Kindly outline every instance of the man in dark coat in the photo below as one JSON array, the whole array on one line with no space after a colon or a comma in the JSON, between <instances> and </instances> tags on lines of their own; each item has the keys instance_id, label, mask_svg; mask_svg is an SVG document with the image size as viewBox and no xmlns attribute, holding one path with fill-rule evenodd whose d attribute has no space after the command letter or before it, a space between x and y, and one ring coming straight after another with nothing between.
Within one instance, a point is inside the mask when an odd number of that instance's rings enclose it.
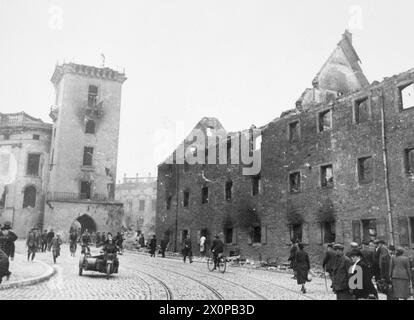
<instances>
[{"instance_id":1,"label":"man in dark coat","mask_svg":"<svg viewBox=\"0 0 414 320\"><path fill-rule=\"evenodd\" d=\"M165 238L161 240L160 247L161 253L163 258L164 256L165 258L165 252L168 246L169 241L167 241L169 240Z\"/></svg>"},{"instance_id":2,"label":"man in dark coat","mask_svg":"<svg viewBox=\"0 0 414 320\"><path fill-rule=\"evenodd\" d=\"M297 241L294 239L292 239L291 242L290 254L288 260L289 262L290 260L290 266L294 273L294 274L293 278L296 279L296 263L295 258L296 260L296 254L298 247Z\"/></svg>"},{"instance_id":3,"label":"man in dark coat","mask_svg":"<svg viewBox=\"0 0 414 320\"><path fill-rule=\"evenodd\" d=\"M3 277L7 277L7 281L12 273L9 270L9 258L7 254L2 250L0 248L0 284L2 281Z\"/></svg>"},{"instance_id":4,"label":"man in dark coat","mask_svg":"<svg viewBox=\"0 0 414 320\"><path fill-rule=\"evenodd\" d=\"M344 253L344 246L341 244L336 244L332 247L335 250L336 256L335 264L333 270L333 281L332 286L333 290L337 297L337 300L353 300L353 296L350 292L349 283L348 285L349 276L348 271L351 265L351 261Z\"/></svg>"},{"instance_id":5,"label":"man in dark coat","mask_svg":"<svg viewBox=\"0 0 414 320\"><path fill-rule=\"evenodd\" d=\"M358 249L353 249L349 254L353 264L349 270L349 276L351 277L360 273L358 277L362 283L358 283L358 279L354 282L351 280L352 287L350 288L352 293L357 300L365 300L372 296L378 299L378 294L372 282L372 276L369 269L367 264L363 261L363 257L362 252Z\"/></svg>"},{"instance_id":6,"label":"man in dark coat","mask_svg":"<svg viewBox=\"0 0 414 320\"><path fill-rule=\"evenodd\" d=\"M328 273L331 280L332 282L333 276L333 269L335 264L336 256L335 252L333 249L333 244L331 243L327 245L327 250L326 250L322 265L324 269L325 272Z\"/></svg>"},{"instance_id":7,"label":"man in dark coat","mask_svg":"<svg viewBox=\"0 0 414 320\"><path fill-rule=\"evenodd\" d=\"M214 264L214 271L217 267L218 261L218 256L224 252L224 244L222 240L220 238L218 234L216 234L215 237L214 241L213 239L211 250L213 254Z\"/></svg>"},{"instance_id":8,"label":"man in dark coat","mask_svg":"<svg viewBox=\"0 0 414 320\"><path fill-rule=\"evenodd\" d=\"M51 229L47 234L47 250L50 251L51 251L52 239L53 239L55 235L53 231L53 229Z\"/></svg>"},{"instance_id":9,"label":"man in dark coat","mask_svg":"<svg viewBox=\"0 0 414 320\"><path fill-rule=\"evenodd\" d=\"M389 269L390 265L391 258L390 254L385 246L385 242L382 240L375 240L374 243L376 246L376 250L374 256L374 260L376 276L376 281L382 281L386 283L390 283Z\"/></svg>"},{"instance_id":10,"label":"man in dark coat","mask_svg":"<svg viewBox=\"0 0 414 320\"><path fill-rule=\"evenodd\" d=\"M31 255L31 261L33 262L35 255L37 251L39 242L40 240L36 232L35 228L32 228L29 232L26 241L26 245L28 250L27 255L27 260L29 261Z\"/></svg>"},{"instance_id":11,"label":"man in dark coat","mask_svg":"<svg viewBox=\"0 0 414 320\"><path fill-rule=\"evenodd\" d=\"M88 229L85 229L85 230L81 237L81 248L82 246L81 254L90 253L90 249L89 247L91 243L91 237L88 231Z\"/></svg>"},{"instance_id":12,"label":"man in dark coat","mask_svg":"<svg viewBox=\"0 0 414 320\"><path fill-rule=\"evenodd\" d=\"M0 233L0 248L12 261L14 257L15 243L18 237L17 236L13 231L11 227L11 223L9 222L5 222L4 226L1 228Z\"/></svg>"},{"instance_id":13,"label":"man in dark coat","mask_svg":"<svg viewBox=\"0 0 414 320\"><path fill-rule=\"evenodd\" d=\"M189 262L192 263L192 245L190 237L190 235L188 234L185 239L183 245L183 259L184 263L186 262L186 258L188 255L189 259Z\"/></svg>"},{"instance_id":14,"label":"man in dark coat","mask_svg":"<svg viewBox=\"0 0 414 320\"><path fill-rule=\"evenodd\" d=\"M156 245L156 237L154 234L153 237L150 241L149 246L150 250L149 252L151 257L155 257Z\"/></svg>"},{"instance_id":15,"label":"man in dark coat","mask_svg":"<svg viewBox=\"0 0 414 320\"><path fill-rule=\"evenodd\" d=\"M296 265L296 274L297 284L302 285L301 290L304 293L306 293L305 283L306 283L308 279L308 275L310 268L310 262L309 257L307 252L305 252L303 243L299 243L298 246L298 250L297 250L295 259Z\"/></svg>"},{"instance_id":16,"label":"man in dark coat","mask_svg":"<svg viewBox=\"0 0 414 320\"><path fill-rule=\"evenodd\" d=\"M41 236L42 244L42 250L40 251L44 252L46 251L48 243L48 239L47 232L48 234L47 230L44 230Z\"/></svg>"}]
</instances>

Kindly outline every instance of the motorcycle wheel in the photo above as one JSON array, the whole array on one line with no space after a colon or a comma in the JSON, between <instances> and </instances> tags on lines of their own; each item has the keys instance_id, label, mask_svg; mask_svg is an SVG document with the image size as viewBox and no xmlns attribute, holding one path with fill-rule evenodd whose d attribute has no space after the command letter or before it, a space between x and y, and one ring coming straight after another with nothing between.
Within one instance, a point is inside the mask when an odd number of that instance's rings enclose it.
<instances>
[{"instance_id":1,"label":"motorcycle wheel","mask_svg":"<svg viewBox=\"0 0 414 320\"><path fill-rule=\"evenodd\" d=\"M111 264L107 264L106 269L106 276L108 280L109 280L111 272Z\"/></svg>"}]
</instances>

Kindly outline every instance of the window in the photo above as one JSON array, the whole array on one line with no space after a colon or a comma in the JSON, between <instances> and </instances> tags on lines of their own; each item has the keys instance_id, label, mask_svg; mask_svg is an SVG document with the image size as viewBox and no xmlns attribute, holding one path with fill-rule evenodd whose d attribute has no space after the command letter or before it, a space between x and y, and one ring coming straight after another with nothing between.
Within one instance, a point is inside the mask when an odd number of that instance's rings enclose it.
<instances>
[{"instance_id":1,"label":"window","mask_svg":"<svg viewBox=\"0 0 414 320\"><path fill-rule=\"evenodd\" d=\"M189 205L189 195L190 195L189 191L184 191L183 196L183 205L184 207L188 207Z\"/></svg>"},{"instance_id":2,"label":"window","mask_svg":"<svg viewBox=\"0 0 414 320\"><path fill-rule=\"evenodd\" d=\"M331 110L329 110L319 113L318 119L318 123L319 131L320 132L326 131L332 129L331 116Z\"/></svg>"},{"instance_id":3,"label":"window","mask_svg":"<svg viewBox=\"0 0 414 320\"><path fill-rule=\"evenodd\" d=\"M376 224L376 220L374 219L371 219L367 220L362 220L363 237L362 241L364 244L368 244L370 240L375 240L377 236Z\"/></svg>"},{"instance_id":4,"label":"window","mask_svg":"<svg viewBox=\"0 0 414 320\"><path fill-rule=\"evenodd\" d=\"M406 173L410 175L414 175L414 148L404 149L404 157L405 169Z\"/></svg>"},{"instance_id":5,"label":"window","mask_svg":"<svg viewBox=\"0 0 414 320\"><path fill-rule=\"evenodd\" d=\"M290 238L296 241L302 242L302 224L294 224L290 225Z\"/></svg>"},{"instance_id":6,"label":"window","mask_svg":"<svg viewBox=\"0 0 414 320\"><path fill-rule=\"evenodd\" d=\"M364 99L356 101L355 104L355 123L359 124L365 122L369 120L369 102L368 98L364 98Z\"/></svg>"},{"instance_id":7,"label":"window","mask_svg":"<svg viewBox=\"0 0 414 320\"><path fill-rule=\"evenodd\" d=\"M95 121L91 120L87 120L85 127L85 133L88 134L95 134Z\"/></svg>"},{"instance_id":8,"label":"window","mask_svg":"<svg viewBox=\"0 0 414 320\"><path fill-rule=\"evenodd\" d=\"M144 211L145 209L145 200L139 200L139 211Z\"/></svg>"},{"instance_id":9,"label":"window","mask_svg":"<svg viewBox=\"0 0 414 320\"><path fill-rule=\"evenodd\" d=\"M225 197L226 201L230 201L232 197L232 190L233 182L231 181L227 181L225 184Z\"/></svg>"},{"instance_id":10,"label":"window","mask_svg":"<svg viewBox=\"0 0 414 320\"><path fill-rule=\"evenodd\" d=\"M227 138L227 164L231 164L231 149L232 145L231 138L229 135Z\"/></svg>"},{"instance_id":11,"label":"window","mask_svg":"<svg viewBox=\"0 0 414 320\"><path fill-rule=\"evenodd\" d=\"M33 140L40 140L40 135L34 134L33 135Z\"/></svg>"},{"instance_id":12,"label":"window","mask_svg":"<svg viewBox=\"0 0 414 320\"><path fill-rule=\"evenodd\" d=\"M321 167L321 186L324 187L333 187L334 183L333 178L333 170L332 165L326 165Z\"/></svg>"},{"instance_id":13,"label":"window","mask_svg":"<svg viewBox=\"0 0 414 320\"><path fill-rule=\"evenodd\" d=\"M184 172L188 172L190 169L190 164L186 161L184 161Z\"/></svg>"},{"instance_id":14,"label":"window","mask_svg":"<svg viewBox=\"0 0 414 320\"><path fill-rule=\"evenodd\" d=\"M172 196L168 196L166 200L166 209L169 210L170 210L171 206L172 198Z\"/></svg>"},{"instance_id":15,"label":"window","mask_svg":"<svg viewBox=\"0 0 414 320\"><path fill-rule=\"evenodd\" d=\"M184 242L184 241L187 237L188 233L189 234L188 230L184 229L186 230L182 230L182 242Z\"/></svg>"},{"instance_id":16,"label":"window","mask_svg":"<svg viewBox=\"0 0 414 320\"><path fill-rule=\"evenodd\" d=\"M289 141L291 142L295 142L299 140L299 121L296 121L289 124Z\"/></svg>"},{"instance_id":17,"label":"window","mask_svg":"<svg viewBox=\"0 0 414 320\"><path fill-rule=\"evenodd\" d=\"M364 157L358 159L358 172L359 182L362 183L368 183L372 181L373 179L373 161L372 157Z\"/></svg>"},{"instance_id":18,"label":"window","mask_svg":"<svg viewBox=\"0 0 414 320\"><path fill-rule=\"evenodd\" d=\"M10 160L10 155L8 154L0 154L0 176L7 176L9 172Z\"/></svg>"},{"instance_id":19,"label":"window","mask_svg":"<svg viewBox=\"0 0 414 320\"><path fill-rule=\"evenodd\" d=\"M399 87L400 99L400 104L402 109L406 109L409 108L414 107L414 83L412 83Z\"/></svg>"},{"instance_id":20,"label":"window","mask_svg":"<svg viewBox=\"0 0 414 320\"><path fill-rule=\"evenodd\" d=\"M80 191L81 195L81 199L91 199L91 185L90 181L81 181L81 189Z\"/></svg>"},{"instance_id":21,"label":"window","mask_svg":"<svg viewBox=\"0 0 414 320\"><path fill-rule=\"evenodd\" d=\"M34 208L36 204L36 188L33 186L29 186L24 189L23 206L23 208L25 208L29 207Z\"/></svg>"},{"instance_id":22,"label":"window","mask_svg":"<svg viewBox=\"0 0 414 320\"><path fill-rule=\"evenodd\" d=\"M84 147L83 164L85 166L92 166L93 160L93 156L94 148L92 147Z\"/></svg>"},{"instance_id":23,"label":"window","mask_svg":"<svg viewBox=\"0 0 414 320\"><path fill-rule=\"evenodd\" d=\"M254 196L259 194L260 184L260 175L258 175L253 177L252 178L252 195Z\"/></svg>"},{"instance_id":24,"label":"window","mask_svg":"<svg viewBox=\"0 0 414 320\"><path fill-rule=\"evenodd\" d=\"M260 226L257 226L253 227L253 233L252 237L253 243L261 243L261 228Z\"/></svg>"},{"instance_id":25,"label":"window","mask_svg":"<svg viewBox=\"0 0 414 320\"><path fill-rule=\"evenodd\" d=\"M41 154L29 154L28 157L27 171L27 175L34 176L39 176L40 155Z\"/></svg>"},{"instance_id":26,"label":"window","mask_svg":"<svg viewBox=\"0 0 414 320\"><path fill-rule=\"evenodd\" d=\"M95 107L97 103L98 87L93 85L89 85L88 92L88 106L91 107Z\"/></svg>"},{"instance_id":27,"label":"window","mask_svg":"<svg viewBox=\"0 0 414 320\"><path fill-rule=\"evenodd\" d=\"M231 228L226 228L224 234L225 232L225 243L227 244L231 244L233 241L233 229Z\"/></svg>"},{"instance_id":28,"label":"window","mask_svg":"<svg viewBox=\"0 0 414 320\"><path fill-rule=\"evenodd\" d=\"M208 187L203 187L202 190L202 204L204 204L208 203Z\"/></svg>"},{"instance_id":29,"label":"window","mask_svg":"<svg viewBox=\"0 0 414 320\"><path fill-rule=\"evenodd\" d=\"M292 193L296 192L300 192L301 182L300 172L293 172L295 173L290 173L289 178L289 191Z\"/></svg>"},{"instance_id":30,"label":"window","mask_svg":"<svg viewBox=\"0 0 414 320\"><path fill-rule=\"evenodd\" d=\"M414 217L410 217L409 219L411 234L411 243L414 244Z\"/></svg>"},{"instance_id":31,"label":"window","mask_svg":"<svg viewBox=\"0 0 414 320\"><path fill-rule=\"evenodd\" d=\"M330 222L326 221L322 223L323 233L323 243L330 243L335 242L336 237L335 230L335 224L334 222Z\"/></svg>"}]
</instances>

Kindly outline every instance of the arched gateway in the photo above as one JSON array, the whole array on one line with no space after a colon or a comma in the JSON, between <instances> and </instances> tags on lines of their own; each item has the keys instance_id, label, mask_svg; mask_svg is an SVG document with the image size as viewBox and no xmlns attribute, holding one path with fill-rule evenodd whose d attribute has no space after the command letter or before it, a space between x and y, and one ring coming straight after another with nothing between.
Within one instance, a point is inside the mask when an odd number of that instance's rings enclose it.
<instances>
[{"instance_id":1,"label":"arched gateway","mask_svg":"<svg viewBox=\"0 0 414 320\"><path fill-rule=\"evenodd\" d=\"M86 229L88 229L89 233L96 232L96 224L94 220L89 215L85 214L76 219L72 224L70 228L70 232L74 230L78 232L78 234L82 234L85 230Z\"/></svg>"}]
</instances>

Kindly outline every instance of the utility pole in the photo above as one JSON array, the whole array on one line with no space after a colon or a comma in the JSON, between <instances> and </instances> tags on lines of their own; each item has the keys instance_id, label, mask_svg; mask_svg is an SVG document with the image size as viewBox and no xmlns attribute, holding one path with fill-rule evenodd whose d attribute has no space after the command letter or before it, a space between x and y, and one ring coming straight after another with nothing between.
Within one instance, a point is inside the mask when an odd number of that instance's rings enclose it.
<instances>
[{"instance_id":1,"label":"utility pole","mask_svg":"<svg viewBox=\"0 0 414 320\"><path fill-rule=\"evenodd\" d=\"M175 171L176 189L176 208L175 227L175 239L174 252L177 252L177 248L178 232L178 213L179 195L179 173L178 166L179 165L175 164Z\"/></svg>"}]
</instances>

